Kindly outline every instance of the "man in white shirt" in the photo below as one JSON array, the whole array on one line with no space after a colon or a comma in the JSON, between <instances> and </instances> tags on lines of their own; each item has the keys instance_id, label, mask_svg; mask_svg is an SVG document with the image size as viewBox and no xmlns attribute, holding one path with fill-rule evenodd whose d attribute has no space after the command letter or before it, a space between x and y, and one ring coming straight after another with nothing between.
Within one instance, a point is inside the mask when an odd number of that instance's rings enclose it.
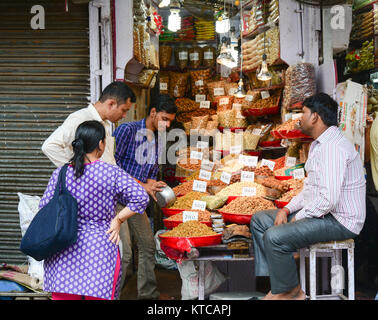
<instances>
[{"instance_id":1,"label":"man in white shirt","mask_svg":"<svg viewBox=\"0 0 378 320\"><path fill-rule=\"evenodd\" d=\"M73 155L72 142L74 140L76 129L82 122L90 120L95 120L99 121L104 125L106 133L106 139L105 150L101 158L105 162L116 165L116 162L114 157L115 139L112 135L114 130L114 124L118 121L125 117L128 111L136 101L136 97L133 91L123 82L117 81L108 85L103 91L98 101L94 105L90 103L87 108L81 109L69 115L60 127L57 128L45 141L42 146L42 152L58 167L63 166L65 163L69 162ZM121 290L125 279L127 266L130 261L132 256L131 243L128 226L126 220L121 229L121 235L123 240L122 247L122 277L120 286Z\"/></svg>"},{"instance_id":2,"label":"man in white shirt","mask_svg":"<svg viewBox=\"0 0 378 320\"><path fill-rule=\"evenodd\" d=\"M361 232L365 221L366 211L365 199L366 195L366 185L361 158L353 146L337 127L337 120L338 104L323 92L304 100L303 114L300 121L301 131L313 138L305 168L307 174L302 191L295 197L283 209L262 211L253 215L251 221L251 230L255 251L255 264L256 276L270 276L271 290L264 299L269 300L301 300L305 298L305 294L301 289L299 282L293 253L300 249L319 242L336 241L354 238Z\"/></svg>"}]
</instances>

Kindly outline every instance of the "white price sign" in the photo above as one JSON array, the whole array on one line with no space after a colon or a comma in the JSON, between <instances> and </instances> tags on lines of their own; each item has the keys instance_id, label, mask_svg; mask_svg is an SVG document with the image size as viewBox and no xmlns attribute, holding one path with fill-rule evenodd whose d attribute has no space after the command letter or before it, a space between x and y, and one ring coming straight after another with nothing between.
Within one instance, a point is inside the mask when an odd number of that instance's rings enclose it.
<instances>
[{"instance_id":1,"label":"white price sign","mask_svg":"<svg viewBox=\"0 0 378 320\"><path fill-rule=\"evenodd\" d=\"M214 163L207 160L203 160L201 164L201 169L203 170L212 171L214 167Z\"/></svg>"},{"instance_id":2,"label":"white price sign","mask_svg":"<svg viewBox=\"0 0 378 320\"><path fill-rule=\"evenodd\" d=\"M207 189L207 182L203 181L195 180L193 182L193 186L192 190L195 191L205 193Z\"/></svg>"},{"instance_id":3,"label":"white price sign","mask_svg":"<svg viewBox=\"0 0 378 320\"><path fill-rule=\"evenodd\" d=\"M253 128L252 134L255 135L259 135L257 136L261 135L262 129L255 128L254 130Z\"/></svg>"},{"instance_id":4,"label":"white price sign","mask_svg":"<svg viewBox=\"0 0 378 320\"><path fill-rule=\"evenodd\" d=\"M252 102L254 97L252 96L254 95L246 95L245 99L247 100L245 101Z\"/></svg>"},{"instance_id":5,"label":"white price sign","mask_svg":"<svg viewBox=\"0 0 378 320\"><path fill-rule=\"evenodd\" d=\"M180 52L179 53L179 60L187 60L188 58L188 52L182 51Z\"/></svg>"},{"instance_id":6,"label":"white price sign","mask_svg":"<svg viewBox=\"0 0 378 320\"><path fill-rule=\"evenodd\" d=\"M221 181L227 184L229 184L232 176L233 175L227 172L223 172L220 179Z\"/></svg>"},{"instance_id":7,"label":"white price sign","mask_svg":"<svg viewBox=\"0 0 378 320\"><path fill-rule=\"evenodd\" d=\"M254 182L255 173L253 172L245 171L241 171L241 182Z\"/></svg>"},{"instance_id":8,"label":"white price sign","mask_svg":"<svg viewBox=\"0 0 378 320\"><path fill-rule=\"evenodd\" d=\"M270 97L269 91L261 91L261 95L262 99L266 99Z\"/></svg>"},{"instance_id":9,"label":"white price sign","mask_svg":"<svg viewBox=\"0 0 378 320\"><path fill-rule=\"evenodd\" d=\"M301 118L303 113L296 113L292 115L292 120L296 120Z\"/></svg>"},{"instance_id":10,"label":"white price sign","mask_svg":"<svg viewBox=\"0 0 378 320\"><path fill-rule=\"evenodd\" d=\"M168 90L168 84L166 83L160 83L160 90Z\"/></svg>"},{"instance_id":11,"label":"white price sign","mask_svg":"<svg viewBox=\"0 0 378 320\"><path fill-rule=\"evenodd\" d=\"M252 196L256 196L256 188L254 187L243 187L242 190L242 196L248 196L248 197Z\"/></svg>"},{"instance_id":12,"label":"white price sign","mask_svg":"<svg viewBox=\"0 0 378 320\"><path fill-rule=\"evenodd\" d=\"M204 210L206 210L206 202L204 201L194 200L192 206L192 210L206 211Z\"/></svg>"},{"instance_id":13,"label":"white price sign","mask_svg":"<svg viewBox=\"0 0 378 320\"><path fill-rule=\"evenodd\" d=\"M195 82L195 86L203 86L204 84L203 80L198 80Z\"/></svg>"},{"instance_id":14,"label":"white price sign","mask_svg":"<svg viewBox=\"0 0 378 320\"><path fill-rule=\"evenodd\" d=\"M296 165L296 161L297 161L296 157L286 157L285 166L288 167L292 167Z\"/></svg>"},{"instance_id":15,"label":"white price sign","mask_svg":"<svg viewBox=\"0 0 378 320\"><path fill-rule=\"evenodd\" d=\"M230 154L240 154L242 151L242 146L240 145L236 145L238 146L231 146L230 150Z\"/></svg>"},{"instance_id":16,"label":"white price sign","mask_svg":"<svg viewBox=\"0 0 378 320\"><path fill-rule=\"evenodd\" d=\"M209 147L209 143L206 141L197 141L197 148L200 149L205 149Z\"/></svg>"},{"instance_id":17,"label":"white price sign","mask_svg":"<svg viewBox=\"0 0 378 320\"><path fill-rule=\"evenodd\" d=\"M195 101L198 103L203 102L201 101L206 101L206 95L196 95L195 97Z\"/></svg>"},{"instance_id":18,"label":"white price sign","mask_svg":"<svg viewBox=\"0 0 378 320\"><path fill-rule=\"evenodd\" d=\"M229 98L223 98L219 100L219 105L227 105L229 102Z\"/></svg>"},{"instance_id":19,"label":"white price sign","mask_svg":"<svg viewBox=\"0 0 378 320\"><path fill-rule=\"evenodd\" d=\"M305 172L303 168L299 168L301 169L297 169L293 171L293 178L296 179L304 179L305 177Z\"/></svg>"},{"instance_id":20,"label":"white price sign","mask_svg":"<svg viewBox=\"0 0 378 320\"><path fill-rule=\"evenodd\" d=\"M192 220L198 221L198 212L188 211L183 211L183 221L184 223L188 221L194 221Z\"/></svg>"},{"instance_id":21,"label":"white price sign","mask_svg":"<svg viewBox=\"0 0 378 320\"><path fill-rule=\"evenodd\" d=\"M246 166L251 167L256 167L258 162L258 157L256 156L250 156L240 155L239 157L239 161Z\"/></svg>"},{"instance_id":22,"label":"white price sign","mask_svg":"<svg viewBox=\"0 0 378 320\"><path fill-rule=\"evenodd\" d=\"M264 166L268 166L270 170L272 170L273 171L275 166L275 162L273 161L268 160L264 159L262 160L262 164L260 165Z\"/></svg>"},{"instance_id":23,"label":"white price sign","mask_svg":"<svg viewBox=\"0 0 378 320\"><path fill-rule=\"evenodd\" d=\"M242 107L242 104L237 103L233 103L232 108L236 110L239 110L240 111Z\"/></svg>"},{"instance_id":24,"label":"white price sign","mask_svg":"<svg viewBox=\"0 0 378 320\"><path fill-rule=\"evenodd\" d=\"M193 52L195 53L191 53L190 56L190 60L193 61L198 61L199 59L199 53L197 52Z\"/></svg>"},{"instance_id":25,"label":"white price sign","mask_svg":"<svg viewBox=\"0 0 378 320\"><path fill-rule=\"evenodd\" d=\"M201 101L200 104L200 108L205 108L209 109L210 107L210 101Z\"/></svg>"},{"instance_id":26,"label":"white price sign","mask_svg":"<svg viewBox=\"0 0 378 320\"><path fill-rule=\"evenodd\" d=\"M191 151L190 156L191 159L202 160L203 156L203 153L201 152L195 151Z\"/></svg>"},{"instance_id":27,"label":"white price sign","mask_svg":"<svg viewBox=\"0 0 378 320\"><path fill-rule=\"evenodd\" d=\"M201 169L200 171L199 178L205 180L211 180L211 178L212 172L210 171L203 170Z\"/></svg>"},{"instance_id":28,"label":"white price sign","mask_svg":"<svg viewBox=\"0 0 378 320\"><path fill-rule=\"evenodd\" d=\"M225 88L214 88L214 96L221 96L225 94L224 89Z\"/></svg>"}]
</instances>

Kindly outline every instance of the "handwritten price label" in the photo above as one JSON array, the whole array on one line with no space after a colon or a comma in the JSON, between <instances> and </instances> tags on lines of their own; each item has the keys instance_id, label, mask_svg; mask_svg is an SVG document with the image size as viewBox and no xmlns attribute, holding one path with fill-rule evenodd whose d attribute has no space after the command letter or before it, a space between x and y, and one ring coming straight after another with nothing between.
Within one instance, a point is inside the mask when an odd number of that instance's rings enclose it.
<instances>
[{"instance_id":1,"label":"handwritten price label","mask_svg":"<svg viewBox=\"0 0 378 320\"><path fill-rule=\"evenodd\" d=\"M241 171L241 182L254 182L255 173L253 172L245 171Z\"/></svg>"},{"instance_id":2,"label":"handwritten price label","mask_svg":"<svg viewBox=\"0 0 378 320\"><path fill-rule=\"evenodd\" d=\"M206 180L210 180L211 178L212 173L211 171L201 170L200 171L199 178L202 179Z\"/></svg>"},{"instance_id":3,"label":"handwritten price label","mask_svg":"<svg viewBox=\"0 0 378 320\"><path fill-rule=\"evenodd\" d=\"M195 96L195 100L198 104L199 101L199 103L203 101L206 101L206 95L197 95Z\"/></svg>"},{"instance_id":4,"label":"handwritten price label","mask_svg":"<svg viewBox=\"0 0 378 320\"><path fill-rule=\"evenodd\" d=\"M220 179L221 181L227 184L229 184L232 176L232 174L225 172L223 172Z\"/></svg>"},{"instance_id":5,"label":"handwritten price label","mask_svg":"<svg viewBox=\"0 0 378 320\"><path fill-rule=\"evenodd\" d=\"M214 163L207 160L203 160L201 164L201 168L202 170L211 171L213 170L215 164Z\"/></svg>"},{"instance_id":6,"label":"handwritten price label","mask_svg":"<svg viewBox=\"0 0 378 320\"><path fill-rule=\"evenodd\" d=\"M297 169L293 171L293 175L294 179L301 179L305 178L305 172L303 168L299 168L301 169Z\"/></svg>"},{"instance_id":7,"label":"handwritten price label","mask_svg":"<svg viewBox=\"0 0 378 320\"><path fill-rule=\"evenodd\" d=\"M256 188L254 187L243 187L242 190L242 196L248 196L248 197L252 196L256 196Z\"/></svg>"},{"instance_id":8,"label":"handwritten price label","mask_svg":"<svg viewBox=\"0 0 378 320\"><path fill-rule=\"evenodd\" d=\"M285 166L288 167L292 167L296 165L296 161L297 161L296 157L287 157L285 162Z\"/></svg>"},{"instance_id":9,"label":"handwritten price label","mask_svg":"<svg viewBox=\"0 0 378 320\"><path fill-rule=\"evenodd\" d=\"M254 156L250 156L240 155L239 158L239 163L240 161L243 165L251 167L256 167L258 162L258 157Z\"/></svg>"},{"instance_id":10,"label":"handwritten price label","mask_svg":"<svg viewBox=\"0 0 378 320\"><path fill-rule=\"evenodd\" d=\"M195 180L193 182L193 189L191 190L195 191L205 193L207 188L207 182L203 181Z\"/></svg>"},{"instance_id":11,"label":"handwritten price label","mask_svg":"<svg viewBox=\"0 0 378 320\"><path fill-rule=\"evenodd\" d=\"M210 101L201 101L200 104L200 108L205 108L209 109L210 107Z\"/></svg>"},{"instance_id":12,"label":"handwritten price label","mask_svg":"<svg viewBox=\"0 0 378 320\"><path fill-rule=\"evenodd\" d=\"M230 154L240 154L242 151L242 146L240 145L236 145L238 146L231 146L230 150Z\"/></svg>"},{"instance_id":13,"label":"handwritten price label","mask_svg":"<svg viewBox=\"0 0 378 320\"><path fill-rule=\"evenodd\" d=\"M203 153L201 152L195 151L191 151L190 157L191 159L202 160L203 156Z\"/></svg>"},{"instance_id":14,"label":"handwritten price label","mask_svg":"<svg viewBox=\"0 0 378 320\"><path fill-rule=\"evenodd\" d=\"M184 211L183 214L183 221L184 223L188 221L198 221L198 212L188 211Z\"/></svg>"},{"instance_id":15,"label":"handwritten price label","mask_svg":"<svg viewBox=\"0 0 378 320\"><path fill-rule=\"evenodd\" d=\"M270 170L272 170L273 171L275 166L275 162L273 161L268 160L264 159L262 160L262 164L260 165L264 166L268 166Z\"/></svg>"},{"instance_id":16,"label":"handwritten price label","mask_svg":"<svg viewBox=\"0 0 378 320\"><path fill-rule=\"evenodd\" d=\"M224 89L225 88L214 88L214 96L221 96L225 94Z\"/></svg>"},{"instance_id":17,"label":"handwritten price label","mask_svg":"<svg viewBox=\"0 0 378 320\"><path fill-rule=\"evenodd\" d=\"M194 200L192 206L192 210L196 210L205 211L206 209L206 202L204 201Z\"/></svg>"}]
</instances>

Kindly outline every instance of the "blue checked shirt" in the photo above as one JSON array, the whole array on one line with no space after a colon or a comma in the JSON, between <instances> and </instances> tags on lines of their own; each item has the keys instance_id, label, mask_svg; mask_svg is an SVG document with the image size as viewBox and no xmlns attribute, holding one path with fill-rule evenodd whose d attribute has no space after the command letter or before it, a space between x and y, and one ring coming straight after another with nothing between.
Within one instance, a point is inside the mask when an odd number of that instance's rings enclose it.
<instances>
[{"instance_id":1,"label":"blue checked shirt","mask_svg":"<svg viewBox=\"0 0 378 320\"><path fill-rule=\"evenodd\" d=\"M150 143L147 139L146 119L143 120L121 124L113 133L116 143L115 159L117 164L133 177L141 182L146 183L148 179L157 179L158 171L158 158L161 151L156 134L154 139Z\"/></svg>"}]
</instances>

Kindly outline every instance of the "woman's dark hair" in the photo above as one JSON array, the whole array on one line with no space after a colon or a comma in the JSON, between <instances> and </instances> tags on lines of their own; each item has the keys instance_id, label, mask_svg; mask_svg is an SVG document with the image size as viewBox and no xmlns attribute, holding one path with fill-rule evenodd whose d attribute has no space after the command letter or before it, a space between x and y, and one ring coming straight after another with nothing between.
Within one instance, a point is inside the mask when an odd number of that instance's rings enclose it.
<instances>
[{"instance_id":1,"label":"woman's dark hair","mask_svg":"<svg viewBox=\"0 0 378 320\"><path fill-rule=\"evenodd\" d=\"M80 124L77 129L75 133L75 139L72 144L74 155L70 162L74 169L74 174L77 179L82 176L84 172L84 159L86 154L94 151L98 146L100 141L104 141L106 135L104 126L98 121L93 120L91 121L86 121Z\"/></svg>"},{"instance_id":2,"label":"woman's dark hair","mask_svg":"<svg viewBox=\"0 0 378 320\"><path fill-rule=\"evenodd\" d=\"M152 105L149 110L149 115L154 107L156 110L156 112L165 112L169 114L176 114L177 112L177 107L174 100L168 95L166 94L162 94L164 95L160 95L157 103Z\"/></svg>"},{"instance_id":3,"label":"woman's dark hair","mask_svg":"<svg viewBox=\"0 0 378 320\"><path fill-rule=\"evenodd\" d=\"M129 98L132 103L136 103L136 96L130 87L127 86L124 82L120 81L115 81L111 83L103 90L103 91L99 99L99 101L103 103L104 102L108 99L114 99L116 100L118 105L120 105L126 103L127 99Z\"/></svg>"},{"instance_id":4,"label":"woman's dark hair","mask_svg":"<svg viewBox=\"0 0 378 320\"><path fill-rule=\"evenodd\" d=\"M338 125L338 103L334 100L327 94L323 93L319 93L306 99L303 103L303 105L310 109L312 113L316 112L320 117L325 125L329 127Z\"/></svg>"}]
</instances>

